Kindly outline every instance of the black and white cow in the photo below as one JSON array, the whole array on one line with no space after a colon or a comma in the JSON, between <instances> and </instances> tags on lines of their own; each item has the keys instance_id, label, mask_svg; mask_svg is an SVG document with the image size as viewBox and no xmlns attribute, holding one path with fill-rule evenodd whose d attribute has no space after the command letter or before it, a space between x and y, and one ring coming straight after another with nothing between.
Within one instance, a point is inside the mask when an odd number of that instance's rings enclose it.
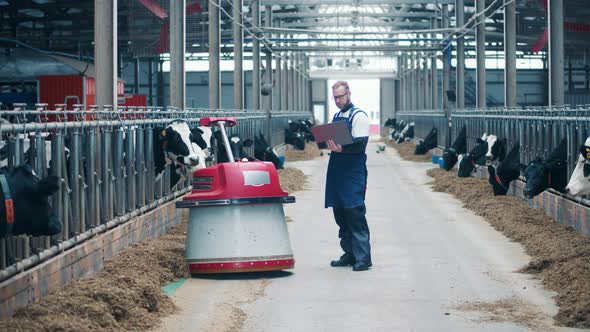
<instances>
[{"instance_id":1,"label":"black and white cow","mask_svg":"<svg viewBox=\"0 0 590 332\"><path fill-rule=\"evenodd\" d=\"M299 120L293 121L289 120L287 130L293 133L302 133L305 139L305 142L315 141L315 139L311 131L311 126L312 128L314 124L309 120L307 119L303 120Z\"/></svg>"},{"instance_id":2,"label":"black and white cow","mask_svg":"<svg viewBox=\"0 0 590 332\"><path fill-rule=\"evenodd\" d=\"M199 126L191 129L192 139L192 144L196 144L195 150L199 158L198 168L202 168L206 166L206 162L211 160L213 153L212 148L212 144L214 139L211 127Z\"/></svg>"},{"instance_id":3,"label":"black and white cow","mask_svg":"<svg viewBox=\"0 0 590 332\"><path fill-rule=\"evenodd\" d=\"M524 176L526 180L525 186L523 193L526 198L533 198L548 188L552 188L560 192L565 192L565 188L567 184L567 140L564 138L560 143L549 155L545 160L538 158L528 164L524 172Z\"/></svg>"},{"instance_id":4,"label":"black and white cow","mask_svg":"<svg viewBox=\"0 0 590 332\"><path fill-rule=\"evenodd\" d=\"M506 151L507 139L498 139L496 135L488 135L485 132L481 139L477 139L475 147L468 153L462 156L459 156L459 164L458 177L468 177L475 170L475 166L478 165L485 166L487 162L498 161L502 161L506 155Z\"/></svg>"},{"instance_id":5,"label":"black and white cow","mask_svg":"<svg viewBox=\"0 0 590 332\"><path fill-rule=\"evenodd\" d=\"M32 162L35 158L34 154L35 150L32 145L35 145L35 134L30 134L19 134L19 139L21 139L21 147L24 152L24 164L32 164ZM39 134L43 137L43 142L45 150L46 169L50 169L51 165L52 151L52 145L51 141L53 137L53 133L43 132ZM9 147L5 141L0 141L0 169L8 167ZM64 136L64 151L66 162L69 160L70 156L70 141L69 136Z\"/></svg>"},{"instance_id":6,"label":"black and white cow","mask_svg":"<svg viewBox=\"0 0 590 332\"><path fill-rule=\"evenodd\" d=\"M250 147L255 142L250 139L243 139L240 135L236 134L228 135L228 138L234 161L240 161L245 158L251 161L255 160L244 150L244 147ZM216 141L216 149L217 161L218 163L229 162L229 161L224 143L223 143L221 131L216 131L213 136Z\"/></svg>"},{"instance_id":7,"label":"black and white cow","mask_svg":"<svg viewBox=\"0 0 590 332\"><path fill-rule=\"evenodd\" d=\"M492 165L488 165L488 174L489 172L488 182L492 185L493 189L494 195L506 195L509 188L510 182L519 178L521 169L520 158L520 144L516 143L501 163L496 167Z\"/></svg>"},{"instance_id":8,"label":"black and white cow","mask_svg":"<svg viewBox=\"0 0 590 332\"><path fill-rule=\"evenodd\" d=\"M306 141L306 133L302 130L299 122L295 121L290 121L287 128L285 128L285 143L290 144L299 150L304 150Z\"/></svg>"},{"instance_id":9,"label":"black and white cow","mask_svg":"<svg viewBox=\"0 0 590 332\"><path fill-rule=\"evenodd\" d=\"M420 142L416 146L414 154L417 155L424 155L430 150L438 146L437 141L437 128L433 127L431 130L424 139L425 140L420 140Z\"/></svg>"},{"instance_id":10,"label":"black and white cow","mask_svg":"<svg viewBox=\"0 0 590 332\"><path fill-rule=\"evenodd\" d=\"M455 165L457 162L459 154L465 154L467 146L466 133L466 126L464 125L453 143L450 147L444 149L442 157L444 162L443 168L447 171L450 171Z\"/></svg>"},{"instance_id":11,"label":"black and white cow","mask_svg":"<svg viewBox=\"0 0 590 332\"><path fill-rule=\"evenodd\" d=\"M385 121L384 126L386 126L384 127L395 128L397 122L396 118L389 118Z\"/></svg>"},{"instance_id":12,"label":"black and white cow","mask_svg":"<svg viewBox=\"0 0 590 332\"><path fill-rule=\"evenodd\" d=\"M62 225L58 218L53 213L49 200L50 196L57 192L59 188L60 179L55 176L51 176L41 179L34 174L31 167L27 165L14 167L11 171L5 173L13 202L14 208L14 222L11 234L16 235L25 234L34 236L53 235L60 233L62 230ZM5 237L7 234L7 217L3 190L0 190L0 195L2 195L0 207L0 237Z\"/></svg>"},{"instance_id":13,"label":"black and white cow","mask_svg":"<svg viewBox=\"0 0 590 332\"><path fill-rule=\"evenodd\" d=\"M459 156L458 177L468 177L472 174L475 169L476 165L486 165L486 154L488 153L488 149L487 134L483 134L482 138L476 138L476 145L469 151L471 152Z\"/></svg>"},{"instance_id":14,"label":"black and white cow","mask_svg":"<svg viewBox=\"0 0 590 332\"><path fill-rule=\"evenodd\" d=\"M414 128L415 124L416 123L412 122L406 124L403 129L397 137L396 142L398 144L404 141L413 139L414 137Z\"/></svg>"},{"instance_id":15,"label":"black and white cow","mask_svg":"<svg viewBox=\"0 0 590 332\"><path fill-rule=\"evenodd\" d=\"M315 126L314 125L314 123L308 119L303 119L305 120L300 120L301 124L301 128L304 133L305 133L307 142L314 141L315 141L315 137L314 137L312 132L311 131L311 127Z\"/></svg>"},{"instance_id":16,"label":"black and white cow","mask_svg":"<svg viewBox=\"0 0 590 332\"><path fill-rule=\"evenodd\" d=\"M507 150L507 139L505 138L501 139L497 139L497 137L493 135L489 135L487 138L489 149L488 153L486 155L487 161L501 161L505 159Z\"/></svg>"},{"instance_id":17,"label":"black and white cow","mask_svg":"<svg viewBox=\"0 0 590 332\"><path fill-rule=\"evenodd\" d=\"M275 149L270 146L262 134L261 132L258 136L255 136L254 155L256 159L264 161L269 161L273 163L276 169L283 169L283 163L279 157Z\"/></svg>"},{"instance_id":18,"label":"black and white cow","mask_svg":"<svg viewBox=\"0 0 590 332\"><path fill-rule=\"evenodd\" d=\"M170 184L172 188L181 180L189 176L193 170L206 167L205 161L206 153L202 148L203 140L205 143L207 134L203 133L204 137L191 130L187 122L183 120L175 120L164 127L159 127L155 128L153 133L154 141L153 154L155 169L156 180L161 179L167 165L173 165L173 177ZM203 132L211 129L205 127L199 127Z\"/></svg>"},{"instance_id":19,"label":"black and white cow","mask_svg":"<svg viewBox=\"0 0 590 332\"><path fill-rule=\"evenodd\" d=\"M394 124L392 128L391 135L390 134L391 139L397 142L397 140L400 136L402 132L408 123L404 120L400 120L395 123Z\"/></svg>"},{"instance_id":20,"label":"black and white cow","mask_svg":"<svg viewBox=\"0 0 590 332\"><path fill-rule=\"evenodd\" d=\"M396 142L406 125L407 124L405 120L402 120L398 121L394 118L388 118L385 123L385 127L386 127L390 128L388 133L388 137L392 140Z\"/></svg>"},{"instance_id":21,"label":"black and white cow","mask_svg":"<svg viewBox=\"0 0 590 332\"><path fill-rule=\"evenodd\" d=\"M578 159L576 166L566 187L566 192L571 195L576 196L582 196L590 194L590 137L588 137L585 142L580 148Z\"/></svg>"}]
</instances>

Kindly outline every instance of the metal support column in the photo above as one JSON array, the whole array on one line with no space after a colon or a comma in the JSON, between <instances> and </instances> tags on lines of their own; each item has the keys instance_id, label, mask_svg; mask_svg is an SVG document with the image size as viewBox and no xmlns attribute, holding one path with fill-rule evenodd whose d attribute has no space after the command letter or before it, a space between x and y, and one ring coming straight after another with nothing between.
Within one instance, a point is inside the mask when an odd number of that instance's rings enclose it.
<instances>
[{"instance_id":1,"label":"metal support column","mask_svg":"<svg viewBox=\"0 0 590 332\"><path fill-rule=\"evenodd\" d=\"M94 9L95 13L94 22L94 38L95 82L96 104L101 105L112 105L115 109L117 106L117 57L117 28L118 24L117 19L117 0L103 0L94 2Z\"/></svg>"},{"instance_id":2,"label":"metal support column","mask_svg":"<svg viewBox=\"0 0 590 332\"><path fill-rule=\"evenodd\" d=\"M273 91L275 91L276 101L276 109L283 110L283 100L282 82L283 78L282 71L282 64L281 53L277 52L275 55L275 78L276 82ZM279 26L279 20L275 21L275 26ZM278 38L281 38L280 34Z\"/></svg>"},{"instance_id":3,"label":"metal support column","mask_svg":"<svg viewBox=\"0 0 590 332\"><path fill-rule=\"evenodd\" d=\"M310 67L310 57L306 55L305 60L305 73L306 77L304 77L305 90L306 94L305 95L305 99L304 110L307 111L312 111L313 107L311 101L311 80L309 79Z\"/></svg>"},{"instance_id":4,"label":"metal support column","mask_svg":"<svg viewBox=\"0 0 590 332\"><path fill-rule=\"evenodd\" d=\"M290 110L296 110L297 108L297 72L295 69L298 65L299 53L295 52L294 51L291 57L291 95L293 96Z\"/></svg>"},{"instance_id":5,"label":"metal support column","mask_svg":"<svg viewBox=\"0 0 590 332\"><path fill-rule=\"evenodd\" d=\"M517 104L517 96L516 92L517 86L516 57L516 3L511 0L504 0L505 5L504 12L504 42L505 64L505 68L504 72L505 76L504 92L505 98L505 107L515 107Z\"/></svg>"},{"instance_id":6,"label":"metal support column","mask_svg":"<svg viewBox=\"0 0 590 332\"><path fill-rule=\"evenodd\" d=\"M163 60L160 59L158 62L157 83L157 106L164 106L165 102L164 89L164 79L163 64Z\"/></svg>"},{"instance_id":7,"label":"metal support column","mask_svg":"<svg viewBox=\"0 0 590 332\"><path fill-rule=\"evenodd\" d=\"M244 102L243 93L244 89L243 70L243 34L242 27L243 21L241 12L242 6L242 0L233 0L233 5L232 16L234 17L232 22L234 49L234 109L240 110L244 108Z\"/></svg>"},{"instance_id":8,"label":"metal support column","mask_svg":"<svg viewBox=\"0 0 590 332\"><path fill-rule=\"evenodd\" d=\"M185 59L186 48L185 44L186 28L186 16L185 14L186 0L176 0L170 2L170 60L169 87L170 105L181 109L185 108L186 93Z\"/></svg>"},{"instance_id":9,"label":"metal support column","mask_svg":"<svg viewBox=\"0 0 590 332\"><path fill-rule=\"evenodd\" d=\"M399 84L399 93L400 91L399 98L399 109L397 110L404 110L403 101L403 56L404 55L400 54L397 57L397 73Z\"/></svg>"},{"instance_id":10,"label":"metal support column","mask_svg":"<svg viewBox=\"0 0 590 332\"><path fill-rule=\"evenodd\" d=\"M272 68L272 55L271 51L267 49L265 52L265 74L264 76L265 80L265 84L267 88L272 88L268 95L266 95L264 103L264 109L268 111L272 110L272 99L273 101L272 94L273 96L272 89L273 85ZM272 28L272 6L265 6L265 27ZM272 37L269 32L266 37L270 39Z\"/></svg>"},{"instance_id":11,"label":"metal support column","mask_svg":"<svg viewBox=\"0 0 590 332\"><path fill-rule=\"evenodd\" d=\"M404 97L405 110L410 110L411 108L411 83L410 68L411 70L410 63L410 55L409 53L405 53L404 78L404 83L405 99Z\"/></svg>"},{"instance_id":12,"label":"metal support column","mask_svg":"<svg viewBox=\"0 0 590 332\"><path fill-rule=\"evenodd\" d=\"M465 74L465 56L464 37L457 38L456 47L456 58L457 62L456 67L456 108L461 109L465 108L465 88L464 84ZM455 10L456 18L456 28L461 28L465 25L464 6L464 0L456 0Z\"/></svg>"},{"instance_id":13,"label":"metal support column","mask_svg":"<svg viewBox=\"0 0 590 332\"><path fill-rule=\"evenodd\" d=\"M295 53L294 78L294 110L299 110L300 102L300 96L301 92L300 87L300 78L301 58L301 54L302 53L299 52Z\"/></svg>"},{"instance_id":14,"label":"metal support column","mask_svg":"<svg viewBox=\"0 0 590 332\"><path fill-rule=\"evenodd\" d=\"M220 0L211 0L207 2L209 8L208 17L209 23L208 28L209 40L209 83L208 87L209 97L209 109L220 109L220 29L219 24L220 18L218 5Z\"/></svg>"},{"instance_id":15,"label":"metal support column","mask_svg":"<svg viewBox=\"0 0 590 332\"><path fill-rule=\"evenodd\" d=\"M305 54L301 52L300 56L300 60L299 85L299 92L300 90L299 97L299 110L303 110L304 108L304 99L305 91L304 87L305 77Z\"/></svg>"},{"instance_id":16,"label":"metal support column","mask_svg":"<svg viewBox=\"0 0 590 332\"><path fill-rule=\"evenodd\" d=\"M431 59L431 78L432 86L431 84L432 92L432 109L436 110L439 109L438 94L438 90L439 86L438 81L437 56L433 56ZM438 29L438 22L436 18L434 18L431 23L432 29Z\"/></svg>"},{"instance_id":17,"label":"metal support column","mask_svg":"<svg viewBox=\"0 0 590 332\"><path fill-rule=\"evenodd\" d=\"M451 44L449 40L449 36L445 33L443 36L446 41L444 44L445 48L443 55L443 69L442 92L442 98L443 110L448 116L449 108L449 101L447 96L447 92L450 88L450 77L451 55ZM448 5L442 5L442 29L449 29Z\"/></svg>"},{"instance_id":18,"label":"metal support column","mask_svg":"<svg viewBox=\"0 0 590 332\"><path fill-rule=\"evenodd\" d=\"M252 109L260 109L260 42L258 39L260 35L258 27L260 27L260 5L258 0L251 0L251 7L252 23L254 32L254 36L252 38L252 54L253 58L252 81Z\"/></svg>"},{"instance_id":19,"label":"metal support column","mask_svg":"<svg viewBox=\"0 0 590 332\"><path fill-rule=\"evenodd\" d=\"M419 81L419 74L418 76L419 68L419 57L418 52L414 52L413 54L412 77L413 82L412 89L412 97L413 109L415 110L419 109L419 88L420 90Z\"/></svg>"},{"instance_id":20,"label":"metal support column","mask_svg":"<svg viewBox=\"0 0 590 332\"><path fill-rule=\"evenodd\" d=\"M428 59L428 53L425 53L425 56L423 60L423 66L422 75L424 83L423 100L424 98L424 108L427 109L432 109L432 105L431 94L432 91L431 86L431 82L429 78Z\"/></svg>"},{"instance_id":21,"label":"metal support column","mask_svg":"<svg viewBox=\"0 0 590 332\"><path fill-rule=\"evenodd\" d=\"M476 25L476 94L476 107L481 108L486 108L486 73L485 62L486 58L485 51L486 47L485 42L485 16L483 12L485 8L485 0L476 0L476 15L480 13L482 14L476 18Z\"/></svg>"},{"instance_id":22,"label":"metal support column","mask_svg":"<svg viewBox=\"0 0 590 332\"><path fill-rule=\"evenodd\" d=\"M140 60L139 58L135 58L134 61L134 94L139 94L139 87L140 85L139 80Z\"/></svg>"},{"instance_id":23,"label":"metal support column","mask_svg":"<svg viewBox=\"0 0 590 332\"><path fill-rule=\"evenodd\" d=\"M408 67L408 109L411 110L415 110L414 105L415 107L414 100L414 88L415 90L414 83L414 55L412 52L409 56Z\"/></svg>"},{"instance_id":24,"label":"metal support column","mask_svg":"<svg viewBox=\"0 0 590 332\"><path fill-rule=\"evenodd\" d=\"M294 101L295 97L294 94L294 78L295 52L290 52L288 59L289 57L288 84L288 93L290 97L288 101L288 110L294 110Z\"/></svg>"},{"instance_id":25,"label":"metal support column","mask_svg":"<svg viewBox=\"0 0 590 332\"><path fill-rule=\"evenodd\" d=\"M549 0L548 12L549 36L549 105L554 106L559 106L564 104L564 19L563 0Z\"/></svg>"},{"instance_id":26,"label":"metal support column","mask_svg":"<svg viewBox=\"0 0 590 332\"><path fill-rule=\"evenodd\" d=\"M279 84L281 88L281 110L286 111L289 107L289 99L291 99L291 96L289 96L289 68L288 53L284 52L282 56L281 60L283 64L282 67L283 72L281 76L282 76L282 80Z\"/></svg>"},{"instance_id":27,"label":"metal support column","mask_svg":"<svg viewBox=\"0 0 590 332\"><path fill-rule=\"evenodd\" d=\"M406 54L402 53L399 58L399 65L400 87L400 110L407 110L407 91L406 63Z\"/></svg>"},{"instance_id":28,"label":"metal support column","mask_svg":"<svg viewBox=\"0 0 590 332\"><path fill-rule=\"evenodd\" d=\"M150 107L154 105L153 86L153 61L151 57L148 61L148 93L149 99L148 103Z\"/></svg>"},{"instance_id":29,"label":"metal support column","mask_svg":"<svg viewBox=\"0 0 590 332\"><path fill-rule=\"evenodd\" d=\"M418 52L420 53L417 53L416 64L416 72L417 88L416 93L417 109L424 109L422 97L422 93L424 89L424 83L422 79L422 52Z\"/></svg>"},{"instance_id":30,"label":"metal support column","mask_svg":"<svg viewBox=\"0 0 590 332\"><path fill-rule=\"evenodd\" d=\"M572 61L571 57L572 56L568 57L568 81L567 79L568 85L568 91L569 93L573 93L574 91L573 74Z\"/></svg>"},{"instance_id":31,"label":"metal support column","mask_svg":"<svg viewBox=\"0 0 590 332\"><path fill-rule=\"evenodd\" d=\"M303 83L304 77L303 79L304 65L304 57L303 53L299 53L298 59L299 59L298 63L299 65L298 70L299 68L298 76L297 74L298 80L298 105L297 109L300 110L304 109L303 108L303 98L304 94Z\"/></svg>"}]
</instances>

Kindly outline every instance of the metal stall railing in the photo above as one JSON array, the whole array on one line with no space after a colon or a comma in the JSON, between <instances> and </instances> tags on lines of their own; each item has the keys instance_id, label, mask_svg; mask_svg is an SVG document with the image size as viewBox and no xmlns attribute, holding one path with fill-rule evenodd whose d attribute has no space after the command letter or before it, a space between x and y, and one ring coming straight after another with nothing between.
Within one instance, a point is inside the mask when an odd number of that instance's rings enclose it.
<instances>
[{"instance_id":1,"label":"metal stall railing","mask_svg":"<svg viewBox=\"0 0 590 332\"><path fill-rule=\"evenodd\" d=\"M448 126L448 120L443 112L432 110L412 110L414 111L397 112L396 116L398 120L404 120L409 123L414 122L414 135L418 138L423 138L431 131L433 127L437 128L437 142L439 146L446 146L452 143L447 142L448 138L447 130Z\"/></svg>"},{"instance_id":2,"label":"metal stall railing","mask_svg":"<svg viewBox=\"0 0 590 332\"><path fill-rule=\"evenodd\" d=\"M44 104L33 110L0 111L0 117L9 121L0 122L0 136L6 147L6 160L0 161L0 167L12 168L24 164L30 164L39 176L55 175L61 178L61 189L52 198L54 211L63 225L63 232L51 237L14 236L0 239L0 281L74 246L99 233L111 228L190 190L189 179L170 190L170 168L160 180L156 180L153 154L154 134L159 127L163 127L175 119L184 119L191 127L198 126L201 116L233 116L238 118L238 126L231 128L231 132L239 134L244 138L254 139L254 135L262 133L273 147L284 144L284 132L289 120L294 121L312 117L309 112L211 110L207 109L190 109L131 107L113 111L109 106L93 107L89 110L78 109L73 111L57 110L46 110ZM253 156L253 146L246 151ZM9 256L9 248L13 248L13 256Z\"/></svg>"},{"instance_id":3,"label":"metal stall railing","mask_svg":"<svg viewBox=\"0 0 590 332\"><path fill-rule=\"evenodd\" d=\"M501 108L454 110L451 114L451 143L463 125L467 127L467 148L468 152L475 145L476 139L481 137L484 133L497 135L499 139L507 138L508 149L518 142L520 143L520 160L521 164L527 164L537 158L545 158L563 139L567 139L568 160L568 180L576 165L580 147L590 134L590 105L571 109L567 107ZM416 123L415 132L417 137L423 137L430 129L435 124L441 133L445 130L445 122L439 119L445 115L441 112L425 111L404 111L397 113L397 118ZM451 144L439 138L439 146L446 147Z\"/></svg>"}]
</instances>

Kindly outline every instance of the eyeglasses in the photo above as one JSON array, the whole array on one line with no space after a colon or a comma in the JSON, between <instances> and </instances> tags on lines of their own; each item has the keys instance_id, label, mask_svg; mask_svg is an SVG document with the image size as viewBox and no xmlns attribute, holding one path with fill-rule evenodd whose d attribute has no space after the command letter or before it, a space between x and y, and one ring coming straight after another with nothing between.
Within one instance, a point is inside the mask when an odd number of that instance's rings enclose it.
<instances>
[{"instance_id":1,"label":"eyeglasses","mask_svg":"<svg viewBox=\"0 0 590 332\"><path fill-rule=\"evenodd\" d=\"M345 96L350 92L348 91L347 91L343 94L338 96L334 96L332 97L335 101Z\"/></svg>"}]
</instances>

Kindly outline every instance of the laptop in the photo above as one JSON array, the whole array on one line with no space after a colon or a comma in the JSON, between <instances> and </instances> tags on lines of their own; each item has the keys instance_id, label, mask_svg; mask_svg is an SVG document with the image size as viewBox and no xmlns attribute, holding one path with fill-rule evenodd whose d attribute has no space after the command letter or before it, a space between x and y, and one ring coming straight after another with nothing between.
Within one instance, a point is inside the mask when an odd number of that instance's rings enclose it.
<instances>
[{"instance_id":1,"label":"laptop","mask_svg":"<svg viewBox=\"0 0 590 332\"><path fill-rule=\"evenodd\" d=\"M351 134L347 126L346 121L338 121L331 123L322 125L318 125L311 127L311 130L317 143L322 143L331 140L340 145L347 145L353 143L353 139Z\"/></svg>"}]
</instances>

